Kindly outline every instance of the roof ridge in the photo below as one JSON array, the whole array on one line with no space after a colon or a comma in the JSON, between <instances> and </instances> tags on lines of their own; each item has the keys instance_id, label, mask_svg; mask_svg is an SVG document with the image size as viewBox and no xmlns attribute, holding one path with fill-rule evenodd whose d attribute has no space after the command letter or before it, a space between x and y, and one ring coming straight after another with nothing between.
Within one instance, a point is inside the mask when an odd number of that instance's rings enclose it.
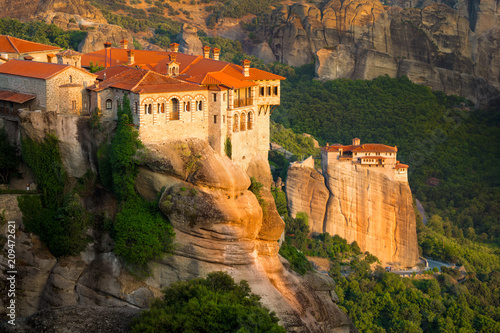
<instances>
[{"instance_id":1,"label":"roof ridge","mask_svg":"<svg viewBox=\"0 0 500 333\"><path fill-rule=\"evenodd\" d=\"M139 80L137 84L130 89L131 91L137 88L145 79L152 71L150 70L145 70L147 71L145 75Z\"/></svg>"},{"instance_id":2,"label":"roof ridge","mask_svg":"<svg viewBox=\"0 0 500 333\"><path fill-rule=\"evenodd\" d=\"M196 59L192 61L189 65L184 68L184 70L180 73L178 74L183 74L188 70L194 65L196 64L203 59L205 58L200 55L198 55Z\"/></svg>"},{"instance_id":3,"label":"roof ridge","mask_svg":"<svg viewBox=\"0 0 500 333\"><path fill-rule=\"evenodd\" d=\"M8 40L11 45L16 51L19 55L20 53L20 52L14 44L10 39L10 36L6 35L7 40Z\"/></svg>"}]
</instances>

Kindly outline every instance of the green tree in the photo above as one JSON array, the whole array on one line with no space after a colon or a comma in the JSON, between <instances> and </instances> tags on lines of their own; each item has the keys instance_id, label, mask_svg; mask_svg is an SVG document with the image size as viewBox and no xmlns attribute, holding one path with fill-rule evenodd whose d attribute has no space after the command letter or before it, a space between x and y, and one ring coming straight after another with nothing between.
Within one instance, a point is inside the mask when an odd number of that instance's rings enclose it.
<instances>
[{"instance_id":1,"label":"green tree","mask_svg":"<svg viewBox=\"0 0 500 333\"><path fill-rule=\"evenodd\" d=\"M285 332L284 328L278 325L278 319L275 314L262 306L259 301L260 297L252 293L246 281L236 283L226 272L213 272L208 274L207 279L196 279L186 282L176 282L163 291L164 299L155 301L149 310L142 313L140 318L136 320L130 332L212 332L216 333L223 332L260 332L264 333L273 332Z\"/></svg>"}]
</instances>

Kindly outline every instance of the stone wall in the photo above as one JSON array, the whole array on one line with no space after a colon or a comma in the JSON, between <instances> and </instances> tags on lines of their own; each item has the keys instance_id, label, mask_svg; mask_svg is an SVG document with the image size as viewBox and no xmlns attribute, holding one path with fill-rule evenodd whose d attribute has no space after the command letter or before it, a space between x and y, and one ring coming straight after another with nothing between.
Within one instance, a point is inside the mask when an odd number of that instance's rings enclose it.
<instances>
[{"instance_id":1,"label":"stone wall","mask_svg":"<svg viewBox=\"0 0 500 333\"><path fill-rule=\"evenodd\" d=\"M84 110L88 110L88 95L86 89L86 87L92 84L97 76L79 69L69 67L69 68L46 80L47 98L47 110L52 111L56 111L62 113L69 113L80 114Z\"/></svg>"},{"instance_id":2,"label":"stone wall","mask_svg":"<svg viewBox=\"0 0 500 333\"><path fill-rule=\"evenodd\" d=\"M4 89L18 92L23 93L36 95L35 102L35 108L47 109L47 92L45 82L45 80L29 78L5 74L0 74L0 89Z\"/></svg>"}]
</instances>

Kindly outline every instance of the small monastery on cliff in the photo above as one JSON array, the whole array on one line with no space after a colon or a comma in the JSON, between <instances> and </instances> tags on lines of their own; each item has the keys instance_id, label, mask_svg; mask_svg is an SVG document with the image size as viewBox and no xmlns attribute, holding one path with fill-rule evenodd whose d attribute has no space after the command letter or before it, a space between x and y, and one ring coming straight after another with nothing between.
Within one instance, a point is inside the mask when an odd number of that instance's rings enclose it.
<instances>
[{"instance_id":1,"label":"small monastery on cliff","mask_svg":"<svg viewBox=\"0 0 500 333\"><path fill-rule=\"evenodd\" d=\"M177 52L179 44L173 43L167 51L130 50L126 40L122 41L120 48L113 48L110 43L105 43L103 49L84 55L71 50L62 51L57 48L20 40L6 36L0 36L0 55L5 60L0 66L0 116L15 119L19 109L51 111L63 114L87 116L99 109L105 120L116 120L118 107L126 94L131 102L134 124L138 130L140 139L145 143L157 143L175 139L197 138L207 140L215 151L224 154L226 143L231 142L233 160L245 166L257 155L267 156L269 145L269 117L273 109L280 104L280 82L284 77L250 67L250 61L244 60L241 66L219 60L219 49L203 48L204 55L190 55ZM105 68L93 75L86 69L97 65ZM14 48L7 48L9 44L18 45ZM4 50L16 51L7 54Z\"/></svg>"},{"instance_id":2,"label":"small monastery on cliff","mask_svg":"<svg viewBox=\"0 0 500 333\"><path fill-rule=\"evenodd\" d=\"M340 163L348 163L361 168L373 168L374 171L378 171L386 174L392 179L404 182L408 182L408 165L400 163L397 159L397 146L394 147L381 144L372 144L374 143L361 144L360 139L354 138L351 145L344 145L338 144L328 145L321 148L322 163L322 167L325 171L328 166Z\"/></svg>"}]
</instances>

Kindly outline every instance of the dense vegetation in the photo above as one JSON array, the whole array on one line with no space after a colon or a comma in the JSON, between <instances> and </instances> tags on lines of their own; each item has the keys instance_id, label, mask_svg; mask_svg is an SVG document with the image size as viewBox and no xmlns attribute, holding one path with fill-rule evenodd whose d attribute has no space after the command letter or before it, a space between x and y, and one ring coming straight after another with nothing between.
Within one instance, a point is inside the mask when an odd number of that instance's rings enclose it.
<instances>
[{"instance_id":1,"label":"dense vegetation","mask_svg":"<svg viewBox=\"0 0 500 333\"><path fill-rule=\"evenodd\" d=\"M65 31L52 24L47 24L41 21L34 21L23 23L16 19L6 18L0 18L0 35L7 35L35 42L56 46L63 48L69 48L77 50L79 44L86 36L87 32L78 30L73 30Z\"/></svg>"},{"instance_id":2,"label":"dense vegetation","mask_svg":"<svg viewBox=\"0 0 500 333\"><path fill-rule=\"evenodd\" d=\"M11 143L8 137L6 130L2 127L0 130L0 184L9 184L11 177L19 175L19 165L21 161L21 157L19 151L15 145Z\"/></svg>"},{"instance_id":3,"label":"dense vegetation","mask_svg":"<svg viewBox=\"0 0 500 333\"><path fill-rule=\"evenodd\" d=\"M366 332L496 332L500 330L500 301L499 198L499 146L491 143L499 140L499 107L470 112L464 99L431 91L427 88L413 84L407 78L393 79L383 77L370 81L339 80L326 82L312 80L313 71L311 65L295 69L295 74L282 84L282 105L272 116L273 120L292 129L297 133L311 133L323 144L327 142L350 143L353 137L359 137L364 142L377 142L398 146L398 158L411 167L410 182L415 195L422 201L430 217L426 226L419 217L417 224L420 250L424 255L465 266L468 273L465 279L454 269L444 269L443 274L425 279L403 279L380 268L373 272L369 268L377 259L369 254L360 254L356 244L348 244L337 236L325 234L308 237L307 216L298 213L296 218L286 217L286 243L280 253L291 261L292 268L302 274L307 270L304 255L328 258L331 263L330 275L335 278L341 306L353 320L358 330ZM270 155L271 162L282 168L286 165L283 155ZM439 180L438 187L425 184L429 176ZM272 192L277 200L283 201L282 194ZM344 269L346 264L350 267L351 273Z\"/></svg>"},{"instance_id":4,"label":"dense vegetation","mask_svg":"<svg viewBox=\"0 0 500 333\"><path fill-rule=\"evenodd\" d=\"M34 173L41 196L22 196L18 198L19 207L23 215L23 222L27 230L40 236L42 242L46 244L51 253L56 257L75 254L82 250L88 241L85 231L93 222L94 217L85 210L81 200L85 194L85 185L93 181L94 175L89 172L70 190L71 186L68 181L60 156L57 138L53 135L48 135L41 143L27 138L22 139L22 152L24 160Z\"/></svg>"},{"instance_id":5,"label":"dense vegetation","mask_svg":"<svg viewBox=\"0 0 500 333\"><path fill-rule=\"evenodd\" d=\"M259 301L260 297L252 293L246 281L235 283L232 277L224 272L212 272L204 279L196 279L186 282L176 282L163 291L164 298L154 302L149 310L142 313L140 318L136 320L130 332L212 332L216 333L223 332L285 332L284 328L277 324L278 320L275 314L262 306Z\"/></svg>"},{"instance_id":6,"label":"dense vegetation","mask_svg":"<svg viewBox=\"0 0 500 333\"><path fill-rule=\"evenodd\" d=\"M157 202L149 203L138 195L134 187L136 177L138 173L140 158L138 151L143 145L138 138L138 132L133 126L130 102L126 94L117 110L118 122L116 130L110 142L104 142L99 149L98 156L99 173L102 184L110 188L120 202L119 211L116 215L112 231L115 241L115 252L123 257L130 266L131 271L140 276L146 275L149 271L148 265L149 261L159 258L173 249L173 240L175 235L172 227L159 210ZM93 128L99 129L99 125L94 123Z\"/></svg>"},{"instance_id":7,"label":"dense vegetation","mask_svg":"<svg viewBox=\"0 0 500 333\"><path fill-rule=\"evenodd\" d=\"M392 273L386 273L381 268L372 273L369 268L369 260L352 261L353 272L347 277L336 275L336 292L340 299L339 306L346 311L360 332L496 332L500 331L500 273L496 271L487 275L484 282L472 276L468 276L465 281L458 283L460 275L457 269L448 269L436 278L422 279L402 278Z\"/></svg>"},{"instance_id":8,"label":"dense vegetation","mask_svg":"<svg viewBox=\"0 0 500 333\"><path fill-rule=\"evenodd\" d=\"M410 184L415 195L431 215L436 214L452 222L451 236L461 238L460 230L471 230L464 235L470 240L481 239L492 242L500 242L500 146L492 143L500 141L500 112L498 107L487 110L470 111L463 107L464 99L454 96L447 96L439 92L432 92L429 88L411 83L407 78L392 79L388 77L380 77L371 81L340 80L321 82L312 79L314 71L311 65L296 69L296 74L282 84L282 105L272 115L273 120L299 133L309 133L316 137L322 144L336 142L349 144L354 137L359 137L362 142L374 142L397 146L399 159L410 166ZM425 183L431 176L439 180L439 186L430 186Z\"/></svg>"}]
</instances>

